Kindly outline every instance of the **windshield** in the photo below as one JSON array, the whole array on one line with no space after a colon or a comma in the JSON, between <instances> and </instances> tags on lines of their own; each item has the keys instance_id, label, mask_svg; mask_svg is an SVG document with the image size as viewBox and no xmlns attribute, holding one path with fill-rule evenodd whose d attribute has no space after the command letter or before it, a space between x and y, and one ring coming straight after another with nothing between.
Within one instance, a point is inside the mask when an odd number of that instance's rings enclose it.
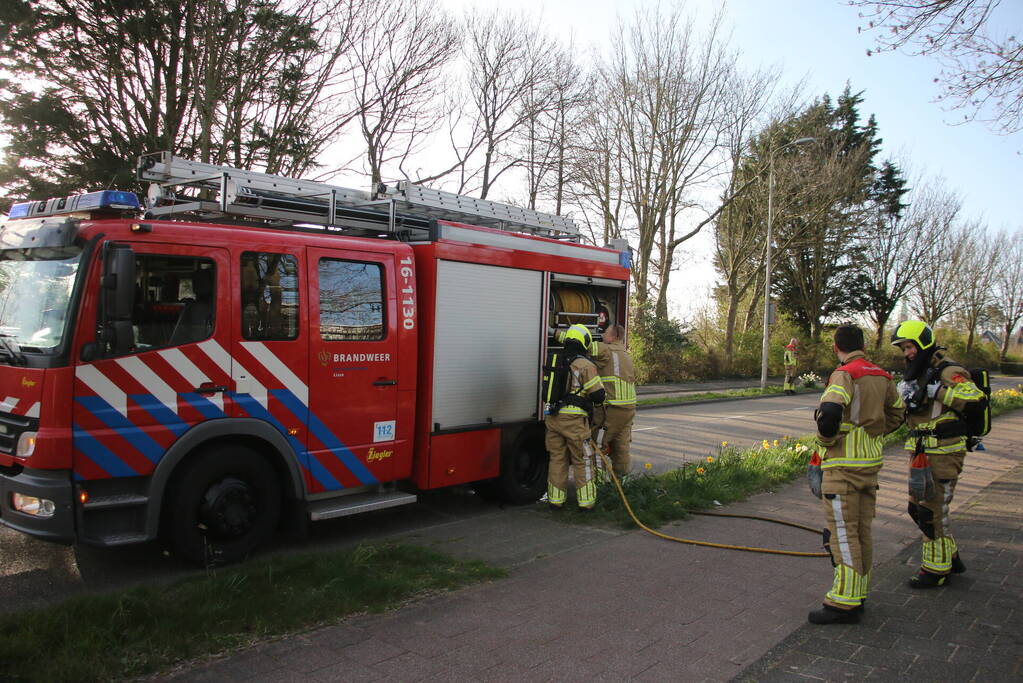
<instances>
[{"instance_id":1,"label":"windshield","mask_svg":"<svg viewBox=\"0 0 1023 683\"><path fill-rule=\"evenodd\" d=\"M6 347L12 342L23 351L42 351L52 349L60 344L64 335L70 299L78 270L82 249L73 247L0 250L0 341Z\"/></svg>"}]
</instances>

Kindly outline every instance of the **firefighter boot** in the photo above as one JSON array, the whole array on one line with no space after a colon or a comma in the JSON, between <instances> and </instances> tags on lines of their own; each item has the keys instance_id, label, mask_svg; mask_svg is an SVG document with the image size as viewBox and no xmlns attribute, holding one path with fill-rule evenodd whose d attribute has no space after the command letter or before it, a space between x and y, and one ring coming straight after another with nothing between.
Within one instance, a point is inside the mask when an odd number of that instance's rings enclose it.
<instances>
[{"instance_id":1,"label":"firefighter boot","mask_svg":"<svg viewBox=\"0 0 1023 683\"><path fill-rule=\"evenodd\" d=\"M955 552L952 557L951 572L955 574L960 574L965 573L967 569L965 565L962 561L958 552Z\"/></svg>"},{"instance_id":2,"label":"firefighter boot","mask_svg":"<svg viewBox=\"0 0 1023 683\"><path fill-rule=\"evenodd\" d=\"M917 574L910 578L908 583L911 588L916 589L927 589L941 587L947 584L948 575L940 575L921 569Z\"/></svg>"},{"instance_id":3,"label":"firefighter boot","mask_svg":"<svg viewBox=\"0 0 1023 683\"><path fill-rule=\"evenodd\" d=\"M813 624L821 625L838 624L851 624L859 622L863 612L862 608L854 609L841 609L825 604L821 609L810 612L808 616L808 621Z\"/></svg>"}]
</instances>

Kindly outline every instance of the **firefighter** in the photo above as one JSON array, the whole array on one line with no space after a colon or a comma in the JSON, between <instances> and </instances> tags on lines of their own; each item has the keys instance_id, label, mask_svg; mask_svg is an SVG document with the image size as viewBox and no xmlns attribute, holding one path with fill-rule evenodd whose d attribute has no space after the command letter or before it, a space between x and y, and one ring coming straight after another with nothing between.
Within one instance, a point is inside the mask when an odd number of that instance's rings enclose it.
<instances>
[{"instance_id":1,"label":"firefighter","mask_svg":"<svg viewBox=\"0 0 1023 683\"><path fill-rule=\"evenodd\" d=\"M869 589L872 561L872 542L871 527L875 515L877 476L882 464L883 437L900 426L904 418L904 404L890 375L865 358L863 334L859 326L844 324L836 329L833 348L841 364L831 375L815 415L823 476L820 493L828 527L824 533L825 546L831 554L834 571L833 585L825 596L822 608L809 613L808 620L814 624L855 623L859 621Z\"/></svg>"},{"instance_id":2,"label":"firefighter","mask_svg":"<svg viewBox=\"0 0 1023 683\"><path fill-rule=\"evenodd\" d=\"M623 326L615 324L607 327L603 334L603 342L593 342L591 354L606 392L604 416L602 423L595 424L594 440L599 448L606 448L615 474L621 479L630 471L630 448L632 428L636 410L635 374L632 359L624 344L625 331Z\"/></svg>"},{"instance_id":3,"label":"firefighter","mask_svg":"<svg viewBox=\"0 0 1023 683\"><path fill-rule=\"evenodd\" d=\"M548 501L552 509L561 509L566 500L569 464L572 468L578 506L582 510L591 510L596 502L596 484L595 477L596 453L591 437L590 423L593 406L604 402L605 392L596 368L586 354L592 343L592 335L584 325L572 325L564 335L564 352L568 370L564 375L565 386L560 387L560 398L551 405L545 420L546 431L545 444L550 457L548 485Z\"/></svg>"},{"instance_id":4,"label":"firefighter","mask_svg":"<svg viewBox=\"0 0 1023 683\"><path fill-rule=\"evenodd\" d=\"M783 364L785 372L784 383L784 393L790 395L795 394L793 383L796 371L796 365L797 339L793 337L785 347Z\"/></svg>"},{"instance_id":5,"label":"firefighter","mask_svg":"<svg viewBox=\"0 0 1023 683\"><path fill-rule=\"evenodd\" d=\"M891 336L891 343L902 350L906 363L904 379L899 385L899 390L907 406L907 424L910 430L905 446L912 456L923 451L929 461L935 484L933 494L927 500L909 496L908 512L923 534L921 567L909 581L911 588L923 589L944 586L950 574L964 572L965 568L949 526L949 511L958 478L963 468L966 451L966 430L961 416L965 407L984 398L983 392L974 384L968 371L950 359L944 347L938 346L932 329L922 321L910 320L900 324Z\"/></svg>"}]
</instances>

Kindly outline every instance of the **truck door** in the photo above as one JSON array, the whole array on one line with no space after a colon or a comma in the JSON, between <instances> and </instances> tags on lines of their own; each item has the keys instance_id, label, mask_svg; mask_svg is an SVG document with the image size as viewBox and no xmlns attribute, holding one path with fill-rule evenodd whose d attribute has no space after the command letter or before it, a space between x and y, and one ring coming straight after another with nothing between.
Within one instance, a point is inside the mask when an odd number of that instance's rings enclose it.
<instances>
[{"instance_id":1,"label":"truck door","mask_svg":"<svg viewBox=\"0 0 1023 683\"><path fill-rule=\"evenodd\" d=\"M225 416L225 393L230 382L229 331L231 301L228 295L229 267L227 252L221 249L163 244L135 244L135 293L132 320L133 347L129 353L103 356L76 366L73 407L73 469L79 481L149 475L168 448L182 433L203 420Z\"/></svg>"},{"instance_id":2,"label":"truck door","mask_svg":"<svg viewBox=\"0 0 1023 683\"><path fill-rule=\"evenodd\" d=\"M398 368L393 254L311 248L307 251L311 309L310 322L310 454L321 462L333 477L325 483L326 488L347 488L394 480L397 448L408 448L413 425L398 425Z\"/></svg>"}]
</instances>

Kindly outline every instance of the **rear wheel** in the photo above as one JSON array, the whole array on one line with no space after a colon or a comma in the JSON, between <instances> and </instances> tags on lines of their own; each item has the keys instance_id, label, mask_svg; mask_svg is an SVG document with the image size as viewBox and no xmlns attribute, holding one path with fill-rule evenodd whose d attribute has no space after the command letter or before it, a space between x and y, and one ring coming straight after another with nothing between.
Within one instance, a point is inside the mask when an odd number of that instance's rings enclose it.
<instances>
[{"instance_id":1,"label":"rear wheel","mask_svg":"<svg viewBox=\"0 0 1023 683\"><path fill-rule=\"evenodd\" d=\"M226 446L204 451L188 462L173 486L164 509L165 526L171 547L175 554L203 566L226 564L244 559L257 547L271 538L277 526L281 508L281 492L274 469L259 453L242 446Z\"/></svg>"},{"instance_id":2,"label":"rear wheel","mask_svg":"<svg viewBox=\"0 0 1023 683\"><path fill-rule=\"evenodd\" d=\"M544 426L540 424L523 430L506 446L502 448L501 459L501 472L497 478L483 483L476 487L477 492L488 498L514 504L528 504L538 501L546 490L548 470L548 456L544 442Z\"/></svg>"}]
</instances>

